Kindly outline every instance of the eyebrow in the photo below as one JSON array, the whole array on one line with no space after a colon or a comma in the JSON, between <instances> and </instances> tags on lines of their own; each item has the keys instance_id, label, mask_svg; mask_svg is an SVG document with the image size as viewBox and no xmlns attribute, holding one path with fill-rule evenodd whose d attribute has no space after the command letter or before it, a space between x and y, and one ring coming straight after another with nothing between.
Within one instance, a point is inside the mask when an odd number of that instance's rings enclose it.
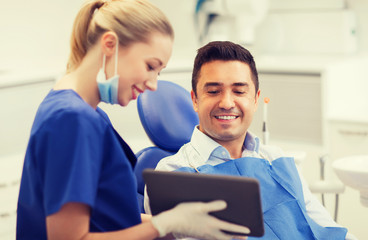
<instances>
[{"instance_id":1,"label":"eyebrow","mask_svg":"<svg viewBox=\"0 0 368 240\"><path fill-rule=\"evenodd\" d=\"M159 65L160 66L164 65L163 64L161 60L157 58L153 58L158 61Z\"/></svg>"},{"instance_id":2,"label":"eyebrow","mask_svg":"<svg viewBox=\"0 0 368 240\"><path fill-rule=\"evenodd\" d=\"M249 83L245 82L237 82L231 85L236 86L244 86L249 87Z\"/></svg>"},{"instance_id":3,"label":"eyebrow","mask_svg":"<svg viewBox=\"0 0 368 240\"><path fill-rule=\"evenodd\" d=\"M205 82L204 88L214 86L223 86L224 84L220 82L207 82L206 84ZM235 82L237 83L233 83L232 86L244 86L249 87L249 83L245 82Z\"/></svg>"}]
</instances>

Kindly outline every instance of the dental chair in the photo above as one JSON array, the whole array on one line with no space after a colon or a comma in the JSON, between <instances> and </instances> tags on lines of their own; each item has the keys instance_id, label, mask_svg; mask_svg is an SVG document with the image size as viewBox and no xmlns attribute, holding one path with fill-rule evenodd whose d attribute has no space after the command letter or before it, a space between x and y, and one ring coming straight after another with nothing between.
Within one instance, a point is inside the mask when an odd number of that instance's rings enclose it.
<instances>
[{"instance_id":1,"label":"dental chair","mask_svg":"<svg viewBox=\"0 0 368 240\"><path fill-rule=\"evenodd\" d=\"M134 171L137 180L138 188L138 199L142 213L144 213L143 203L144 189L145 184L142 175L142 171L147 168L155 168L157 164L162 158L175 154L181 146L190 141L194 127L199 123L198 114L194 111L189 91L178 85L172 82L160 80L156 91L146 91L140 95L137 100L137 107L141 123L147 135L154 146L146 148L136 153L137 161Z\"/></svg>"}]
</instances>

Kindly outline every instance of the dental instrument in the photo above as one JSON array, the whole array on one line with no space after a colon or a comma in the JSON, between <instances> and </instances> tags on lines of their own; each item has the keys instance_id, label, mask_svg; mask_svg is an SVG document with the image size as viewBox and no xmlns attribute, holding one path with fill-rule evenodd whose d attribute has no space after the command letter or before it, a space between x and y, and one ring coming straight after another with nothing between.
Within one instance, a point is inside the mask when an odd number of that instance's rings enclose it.
<instances>
[{"instance_id":1,"label":"dental instrument","mask_svg":"<svg viewBox=\"0 0 368 240\"><path fill-rule=\"evenodd\" d=\"M267 126L267 106L270 100L268 97L265 97L264 100L263 117L263 126L262 130L263 134L263 142L265 145L268 144L269 138L269 134Z\"/></svg>"}]
</instances>

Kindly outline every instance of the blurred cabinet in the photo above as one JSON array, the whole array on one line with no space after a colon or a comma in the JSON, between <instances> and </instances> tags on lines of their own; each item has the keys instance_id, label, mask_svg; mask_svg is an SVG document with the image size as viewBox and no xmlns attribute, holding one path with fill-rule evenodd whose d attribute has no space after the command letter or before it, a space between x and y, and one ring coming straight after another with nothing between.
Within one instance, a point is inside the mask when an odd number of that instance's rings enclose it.
<instances>
[{"instance_id":1,"label":"blurred cabinet","mask_svg":"<svg viewBox=\"0 0 368 240\"><path fill-rule=\"evenodd\" d=\"M330 120L328 123L328 136L329 150L333 159L354 155L364 155L368 154L368 122L353 122L338 120Z\"/></svg>"},{"instance_id":2,"label":"blurred cabinet","mask_svg":"<svg viewBox=\"0 0 368 240\"><path fill-rule=\"evenodd\" d=\"M257 111L252 124L250 130L260 136L262 136L263 113L264 103L265 96L271 99L267 107L267 117L268 129L270 133L270 140L298 142L316 145L323 145L323 126L324 121L322 91L323 91L321 78L321 74L285 73L264 73L260 71L259 76L260 88L261 92Z\"/></svg>"}]
</instances>

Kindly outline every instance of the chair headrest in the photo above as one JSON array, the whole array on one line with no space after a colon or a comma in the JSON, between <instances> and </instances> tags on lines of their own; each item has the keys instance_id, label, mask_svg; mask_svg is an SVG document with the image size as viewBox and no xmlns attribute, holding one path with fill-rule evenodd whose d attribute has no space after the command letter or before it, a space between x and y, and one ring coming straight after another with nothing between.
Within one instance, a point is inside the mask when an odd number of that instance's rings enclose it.
<instances>
[{"instance_id":1,"label":"chair headrest","mask_svg":"<svg viewBox=\"0 0 368 240\"><path fill-rule=\"evenodd\" d=\"M156 168L157 165L160 160L166 157L174 154L174 153L166 151L160 148L156 147L147 147L136 153L137 160L138 160L134 168L134 172L137 180L137 183L138 193L143 194L144 194L144 190L145 182L142 175L143 170L147 168L152 168L152 169Z\"/></svg>"},{"instance_id":2,"label":"chair headrest","mask_svg":"<svg viewBox=\"0 0 368 240\"><path fill-rule=\"evenodd\" d=\"M178 151L181 146L190 141L191 136L194 128L199 122L197 113L194 111L189 91L178 85L172 82L159 80L158 83L157 91L146 91L139 96L137 102L139 116L146 133L155 145L165 150L174 152Z\"/></svg>"}]
</instances>

